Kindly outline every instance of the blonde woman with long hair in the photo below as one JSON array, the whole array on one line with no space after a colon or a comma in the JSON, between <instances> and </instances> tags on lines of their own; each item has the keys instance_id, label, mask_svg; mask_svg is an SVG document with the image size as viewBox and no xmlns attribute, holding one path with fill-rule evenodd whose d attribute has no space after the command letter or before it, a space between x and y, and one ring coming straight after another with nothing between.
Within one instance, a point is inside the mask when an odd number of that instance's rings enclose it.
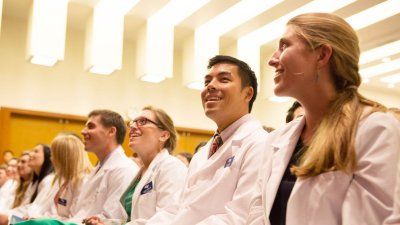
<instances>
[{"instance_id":1,"label":"blonde woman with long hair","mask_svg":"<svg viewBox=\"0 0 400 225\"><path fill-rule=\"evenodd\" d=\"M55 178L53 182L56 186L60 187L53 200L52 205L57 210L56 215L61 218L68 218L71 216L70 212L70 208L76 204L77 199L84 184L93 168L92 164L89 160L87 152L84 149L84 144L77 135L70 133L64 133L57 136L53 141L51 145L52 153L52 158L51 158L55 171Z\"/></svg>"},{"instance_id":2,"label":"blonde woman with long hair","mask_svg":"<svg viewBox=\"0 0 400 225\"><path fill-rule=\"evenodd\" d=\"M33 193L34 192L32 180L33 174L33 170L28 165L30 159L29 152L24 152L18 160L17 169L20 177L16 191L15 196L14 202L12 208L14 208L18 207L22 205L28 204Z\"/></svg>"},{"instance_id":3,"label":"blonde woman with long hair","mask_svg":"<svg viewBox=\"0 0 400 225\"><path fill-rule=\"evenodd\" d=\"M343 19L332 14L320 13L301 14L289 20L285 33L279 42L279 47L274 53L269 61L269 65L275 68L275 94L279 96L289 96L298 100L304 108L305 115L291 122L269 135L263 164L260 170L247 224L295 225L379 225L392 212L394 187L396 178L396 165L400 148L400 124L393 116L386 112L386 108L378 103L365 98L358 91L361 81L358 64L360 52L357 35L350 25Z\"/></svg>"},{"instance_id":4,"label":"blonde woman with long hair","mask_svg":"<svg viewBox=\"0 0 400 225\"><path fill-rule=\"evenodd\" d=\"M60 219L68 219L71 215L70 210L76 203L79 195L84 185L87 178L93 167L90 162L87 153L85 152L83 143L77 135L70 133L61 133L53 139L51 146L51 161L54 167L55 175L52 184L52 188L48 190L48 199L40 205L35 205L31 207L30 212L25 216L34 218L43 217L50 217ZM50 219L35 219L35 220L23 222L25 224L51 224L56 220Z\"/></svg>"}]
</instances>

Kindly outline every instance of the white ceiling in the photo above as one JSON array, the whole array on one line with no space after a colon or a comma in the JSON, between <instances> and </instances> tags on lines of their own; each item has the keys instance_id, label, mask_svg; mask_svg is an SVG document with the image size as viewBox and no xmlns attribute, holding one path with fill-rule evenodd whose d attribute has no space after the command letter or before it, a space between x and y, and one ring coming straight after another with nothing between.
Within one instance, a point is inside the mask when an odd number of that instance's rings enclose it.
<instances>
[{"instance_id":1,"label":"white ceiling","mask_svg":"<svg viewBox=\"0 0 400 225\"><path fill-rule=\"evenodd\" d=\"M312 0L286 0L269 10L264 12L230 31L221 37L221 48L235 44L238 38L278 18L311 1ZM212 0L175 27L175 50L181 50L183 39L192 34L195 28L198 27L240 1L237 0ZM365 51L400 39L400 14L397 14L382 21L369 26L358 31L361 49ZM135 40L137 30L145 24L146 19L152 15L169 2L167 0L142 0L125 16L125 30L124 37L128 40ZM86 21L92 13L92 8L98 0L70 0L68 11L68 29L85 30ZM30 6L33 0L4 0L3 11L3 17L12 17L27 20ZM335 13L345 18L380 3L385 0L359 0L335 12ZM379 81L382 76L378 76L371 79L369 83L362 85L366 88L396 95L400 97L400 86L399 82L394 88L387 88L386 84ZM270 55L270 50L275 48L276 43L268 43L260 49L265 52L261 55ZM400 58L400 53L391 57L393 59ZM377 62L367 64L367 66L372 65ZM396 71L399 75L400 71Z\"/></svg>"}]
</instances>

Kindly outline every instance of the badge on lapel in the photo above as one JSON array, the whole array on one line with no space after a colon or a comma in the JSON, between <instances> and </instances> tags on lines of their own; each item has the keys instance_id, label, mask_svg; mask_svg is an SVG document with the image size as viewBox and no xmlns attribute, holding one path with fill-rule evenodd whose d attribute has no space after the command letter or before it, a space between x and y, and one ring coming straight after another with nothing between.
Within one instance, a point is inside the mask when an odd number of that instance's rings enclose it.
<instances>
[{"instance_id":1,"label":"badge on lapel","mask_svg":"<svg viewBox=\"0 0 400 225\"><path fill-rule=\"evenodd\" d=\"M234 156L231 157L227 159L225 164L224 167L224 168L229 167L231 166L234 160Z\"/></svg>"},{"instance_id":2,"label":"badge on lapel","mask_svg":"<svg viewBox=\"0 0 400 225\"><path fill-rule=\"evenodd\" d=\"M67 205L67 200L66 199L58 198L58 204L65 206Z\"/></svg>"},{"instance_id":3,"label":"badge on lapel","mask_svg":"<svg viewBox=\"0 0 400 225\"><path fill-rule=\"evenodd\" d=\"M141 195L145 194L149 192L153 189L153 185L151 180L150 182L145 185L142 189L140 193Z\"/></svg>"}]
</instances>

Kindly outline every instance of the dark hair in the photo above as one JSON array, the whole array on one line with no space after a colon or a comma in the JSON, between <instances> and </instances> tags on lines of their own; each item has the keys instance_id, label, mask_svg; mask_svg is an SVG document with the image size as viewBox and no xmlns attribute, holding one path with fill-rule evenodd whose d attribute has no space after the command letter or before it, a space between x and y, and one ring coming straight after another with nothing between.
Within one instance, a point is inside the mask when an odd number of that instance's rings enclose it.
<instances>
[{"instance_id":1,"label":"dark hair","mask_svg":"<svg viewBox=\"0 0 400 225\"><path fill-rule=\"evenodd\" d=\"M185 157L190 164L190 162L193 156L191 153L187 152L181 152L176 155L179 155Z\"/></svg>"},{"instance_id":2,"label":"dark hair","mask_svg":"<svg viewBox=\"0 0 400 225\"><path fill-rule=\"evenodd\" d=\"M256 77L254 71L251 70L250 66L246 63L240 60L230 56L222 55L216 55L216 56L210 59L207 68L209 69L216 64L225 63L236 65L238 67L239 75L239 76L241 80L242 88L249 86L253 88L253 95L249 103L249 112L251 112L253 104L256 98L257 94L257 86L258 86Z\"/></svg>"},{"instance_id":3,"label":"dark hair","mask_svg":"<svg viewBox=\"0 0 400 225\"><path fill-rule=\"evenodd\" d=\"M107 128L114 127L116 128L116 139L117 143L121 145L124 141L125 136L126 132L126 128L125 123L121 115L113 111L109 110L93 110L93 111L89 113L88 117L100 116L100 120L102 125Z\"/></svg>"},{"instance_id":4,"label":"dark hair","mask_svg":"<svg viewBox=\"0 0 400 225\"><path fill-rule=\"evenodd\" d=\"M44 158L43 164L42 164L39 175L38 175L34 173L33 176L32 183L38 182L37 183L37 185L35 191L30 200L31 204L34 201L37 196L38 192L39 183L48 175L54 171L53 166L50 159L51 155L51 150L49 146L44 144L39 144L39 146L41 146L43 150Z\"/></svg>"},{"instance_id":5,"label":"dark hair","mask_svg":"<svg viewBox=\"0 0 400 225\"><path fill-rule=\"evenodd\" d=\"M207 144L207 142L203 142L205 141L201 142L195 147L194 153L197 153L199 149Z\"/></svg>"},{"instance_id":6,"label":"dark hair","mask_svg":"<svg viewBox=\"0 0 400 225\"><path fill-rule=\"evenodd\" d=\"M287 112L286 121L286 123L288 123L294 119L293 116L294 118L294 113L297 108L302 107L301 104L297 101L295 101L292 106L291 106Z\"/></svg>"}]
</instances>

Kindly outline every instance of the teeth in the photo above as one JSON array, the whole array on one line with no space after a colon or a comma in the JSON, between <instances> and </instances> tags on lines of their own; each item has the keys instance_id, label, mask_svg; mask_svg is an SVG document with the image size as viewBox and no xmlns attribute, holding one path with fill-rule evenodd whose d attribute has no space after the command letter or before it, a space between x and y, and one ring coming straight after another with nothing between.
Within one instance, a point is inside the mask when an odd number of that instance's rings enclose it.
<instances>
[{"instance_id":1,"label":"teeth","mask_svg":"<svg viewBox=\"0 0 400 225\"><path fill-rule=\"evenodd\" d=\"M211 97L206 99L208 100L206 101L218 101L222 99L218 97Z\"/></svg>"}]
</instances>

